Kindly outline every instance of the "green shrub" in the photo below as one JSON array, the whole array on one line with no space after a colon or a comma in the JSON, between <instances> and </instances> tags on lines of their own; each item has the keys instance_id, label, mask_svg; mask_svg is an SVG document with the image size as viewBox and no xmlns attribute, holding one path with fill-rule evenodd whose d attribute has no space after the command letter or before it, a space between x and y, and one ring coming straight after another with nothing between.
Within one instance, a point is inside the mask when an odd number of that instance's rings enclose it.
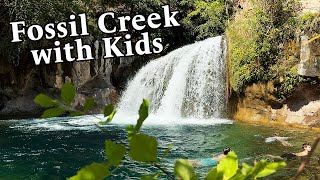
<instances>
[{"instance_id":1,"label":"green shrub","mask_svg":"<svg viewBox=\"0 0 320 180\"><path fill-rule=\"evenodd\" d=\"M257 82L265 82L272 81L276 88L276 95L278 95L279 100L284 98L302 81L297 72L297 66L299 58L299 46L296 42L297 31L301 26L302 22L309 21L316 16L307 15L297 18L300 7L299 1L293 0L279 0L271 1L255 0L251 10L245 10L238 15L229 25L226 32L228 41L228 62L230 82L231 88L238 93L242 93L247 86Z\"/></svg>"},{"instance_id":2,"label":"green shrub","mask_svg":"<svg viewBox=\"0 0 320 180\"><path fill-rule=\"evenodd\" d=\"M196 34L196 39L201 40L206 38L215 36L220 35L224 33L226 28L228 18L232 13L231 5L231 1L223 0L183 0L180 4L187 4L192 5L194 9L188 13L187 17L183 19L182 23L192 32Z\"/></svg>"}]
</instances>

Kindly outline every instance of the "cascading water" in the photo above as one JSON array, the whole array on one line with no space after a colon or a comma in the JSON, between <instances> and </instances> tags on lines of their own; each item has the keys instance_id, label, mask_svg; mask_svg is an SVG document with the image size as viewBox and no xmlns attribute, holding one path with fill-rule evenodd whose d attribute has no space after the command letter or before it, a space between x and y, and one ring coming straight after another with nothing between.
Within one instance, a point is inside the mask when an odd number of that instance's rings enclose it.
<instances>
[{"instance_id":1,"label":"cascading water","mask_svg":"<svg viewBox=\"0 0 320 180\"><path fill-rule=\"evenodd\" d=\"M144 121L144 125L164 125L168 128L171 125L182 125L186 124L207 125L233 123L229 120L221 119L222 113L225 107L225 61L226 43L224 37L220 36L189 45L180 48L164 56L152 61L142 68L129 83L118 106L118 112L112 122L115 124L134 124L136 123L139 106L143 98L149 99L151 103L149 120ZM102 120L87 115L86 117L65 118L43 119L28 121L24 121L14 126L23 130L42 131L79 130L92 131L101 130L95 125ZM212 121L208 119L215 119Z\"/></svg>"},{"instance_id":2,"label":"cascading water","mask_svg":"<svg viewBox=\"0 0 320 180\"><path fill-rule=\"evenodd\" d=\"M139 105L143 98L148 99L151 103L151 113L157 116L162 117L179 118L184 117L201 118L220 118L225 107L225 65L226 43L223 35L218 37L210 38L178 49L164 56L152 61L143 67L129 83L127 88L123 94L119 106L119 112L131 112L138 113Z\"/></svg>"}]
</instances>

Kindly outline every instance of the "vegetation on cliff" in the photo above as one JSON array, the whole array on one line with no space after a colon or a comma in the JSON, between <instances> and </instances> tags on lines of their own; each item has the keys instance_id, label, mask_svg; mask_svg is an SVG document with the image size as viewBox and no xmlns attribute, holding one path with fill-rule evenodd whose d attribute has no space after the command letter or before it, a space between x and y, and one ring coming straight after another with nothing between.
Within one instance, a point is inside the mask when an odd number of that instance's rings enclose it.
<instances>
[{"instance_id":1,"label":"vegetation on cliff","mask_svg":"<svg viewBox=\"0 0 320 180\"><path fill-rule=\"evenodd\" d=\"M188 0L184 0L181 4L194 4L194 7L183 20L184 25L193 32L196 36L196 40L201 40L209 37L213 37L224 33L226 28L228 19L232 15L234 11L233 6L234 5L232 1L224 0L211 1L199 0L192 0L189 3Z\"/></svg>"},{"instance_id":2,"label":"vegetation on cliff","mask_svg":"<svg viewBox=\"0 0 320 180\"><path fill-rule=\"evenodd\" d=\"M229 49L230 57L229 61L230 65L230 84L233 89L238 92L242 92L244 87L248 84L259 81L263 81L265 82L273 79L276 77L276 73L272 71L277 63L281 61L283 55L281 53L285 44L292 43L295 37L295 30L291 27L294 23L294 19L297 15L299 9L299 5L296 1L286 0L280 0L275 3L268 1L257 0L251 9L241 13L235 20L231 22L227 30L227 34L229 45ZM296 56L291 58L295 60Z\"/></svg>"},{"instance_id":3,"label":"vegetation on cliff","mask_svg":"<svg viewBox=\"0 0 320 180\"><path fill-rule=\"evenodd\" d=\"M226 32L228 38L229 50L229 60L228 58L230 83L232 89L241 94L247 86L259 82L265 83L269 81L273 82L275 89L275 93L279 100L284 100L289 93L301 82L310 81L310 79L299 76L297 69L300 56L299 51L300 45L297 41L301 33L311 32L316 32L315 27L320 27L315 24L318 15L310 14L300 15L301 6L298 0L255 0L252 4L252 8L248 8L238 13L234 20L231 21Z\"/></svg>"}]
</instances>

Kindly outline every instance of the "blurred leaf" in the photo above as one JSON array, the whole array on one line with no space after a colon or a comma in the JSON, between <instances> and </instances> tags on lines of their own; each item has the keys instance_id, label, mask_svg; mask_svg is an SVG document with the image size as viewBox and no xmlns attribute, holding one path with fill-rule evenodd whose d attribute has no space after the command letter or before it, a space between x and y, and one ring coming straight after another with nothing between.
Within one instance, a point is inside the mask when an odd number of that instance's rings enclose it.
<instances>
[{"instance_id":1,"label":"blurred leaf","mask_svg":"<svg viewBox=\"0 0 320 180\"><path fill-rule=\"evenodd\" d=\"M207 175L206 174L205 180L222 180L223 178L223 174L221 173L222 172L218 173L217 168L216 166L215 168L211 169Z\"/></svg>"},{"instance_id":2,"label":"blurred leaf","mask_svg":"<svg viewBox=\"0 0 320 180\"><path fill-rule=\"evenodd\" d=\"M93 106L95 105L95 101L93 97L91 97L87 99L84 104L84 113L87 113L92 110Z\"/></svg>"},{"instance_id":3,"label":"blurred leaf","mask_svg":"<svg viewBox=\"0 0 320 180\"><path fill-rule=\"evenodd\" d=\"M108 140L106 140L105 143L105 154L109 162L111 162L114 166L118 166L121 162L125 155L126 151L125 147L123 145L114 143L112 141Z\"/></svg>"},{"instance_id":4,"label":"blurred leaf","mask_svg":"<svg viewBox=\"0 0 320 180\"><path fill-rule=\"evenodd\" d=\"M159 174L151 174L149 175L142 175L140 179L143 180L152 180L159 179L157 178L161 175Z\"/></svg>"},{"instance_id":5,"label":"blurred leaf","mask_svg":"<svg viewBox=\"0 0 320 180\"><path fill-rule=\"evenodd\" d=\"M100 122L99 123L99 124L104 125L108 124L113 120L114 116L115 115L117 111L113 111L108 117L106 121Z\"/></svg>"},{"instance_id":6,"label":"blurred leaf","mask_svg":"<svg viewBox=\"0 0 320 180\"><path fill-rule=\"evenodd\" d=\"M260 170L256 176L255 176L256 178L263 177L270 175L274 173L278 170L286 166L286 163L284 162L273 162L271 163L267 163L264 167L264 168Z\"/></svg>"},{"instance_id":7,"label":"blurred leaf","mask_svg":"<svg viewBox=\"0 0 320 180\"><path fill-rule=\"evenodd\" d=\"M70 116L72 117L81 116L85 114L79 111L72 111L74 112L70 112Z\"/></svg>"},{"instance_id":8,"label":"blurred leaf","mask_svg":"<svg viewBox=\"0 0 320 180\"><path fill-rule=\"evenodd\" d=\"M40 105L42 107L52 107L56 105L60 104L60 102L52 99L46 95L42 94L40 94L36 96L34 100L35 103Z\"/></svg>"},{"instance_id":9,"label":"blurred leaf","mask_svg":"<svg viewBox=\"0 0 320 180\"><path fill-rule=\"evenodd\" d=\"M254 168L250 166L245 163L243 163L242 166L241 173L246 177L250 175L253 169Z\"/></svg>"},{"instance_id":10,"label":"blurred leaf","mask_svg":"<svg viewBox=\"0 0 320 180\"><path fill-rule=\"evenodd\" d=\"M161 159L162 160L166 157L172 148L173 147L173 143L172 145L171 143L164 153Z\"/></svg>"},{"instance_id":11,"label":"blurred leaf","mask_svg":"<svg viewBox=\"0 0 320 180\"><path fill-rule=\"evenodd\" d=\"M256 177L259 172L263 170L267 163L267 162L266 160L262 160L257 163L255 165L252 170L251 175L252 177Z\"/></svg>"},{"instance_id":12,"label":"blurred leaf","mask_svg":"<svg viewBox=\"0 0 320 180\"><path fill-rule=\"evenodd\" d=\"M111 166L107 163L93 163L91 164L86 166L80 169L75 176L68 178L70 180L102 180L106 177L110 175L108 168Z\"/></svg>"},{"instance_id":13,"label":"blurred leaf","mask_svg":"<svg viewBox=\"0 0 320 180\"><path fill-rule=\"evenodd\" d=\"M153 137L149 136L145 134L135 134L137 135L133 135L131 140L130 143L130 150L129 154L132 159L136 161L145 162L157 162L158 146L157 140Z\"/></svg>"},{"instance_id":14,"label":"blurred leaf","mask_svg":"<svg viewBox=\"0 0 320 180\"><path fill-rule=\"evenodd\" d=\"M245 176L242 174L240 169L238 169L237 173L231 178L229 179L232 180L245 180L247 176Z\"/></svg>"},{"instance_id":15,"label":"blurred leaf","mask_svg":"<svg viewBox=\"0 0 320 180\"><path fill-rule=\"evenodd\" d=\"M104 111L104 117L106 117L110 115L110 114L114 112L114 105L112 104L108 104L110 105L105 106Z\"/></svg>"},{"instance_id":16,"label":"blurred leaf","mask_svg":"<svg viewBox=\"0 0 320 180\"><path fill-rule=\"evenodd\" d=\"M61 97L64 102L69 106L70 106L75 97L75 87L69 82L68 82L64 84L61 90Z\"/></svg>"},{"instance_id":17,"label":"blurred leaf","mask_svg":"<svg viewBox=\"0 0 320 180\"><path fill-rule=\"evenodd\" d=\"M143 99L143 101L141 105L140 104L139 115L139 120L138 118L137 125L135 127L136 132L138 132L140 129L144 121L148 116L148 111L150 104L150 103L147 99Z\"/></svg>"},{"instance_id":18,"label":"blurred leaf","mask_svg":"<svg viewBox=\"0 0 320 180\"><path fill-rule=\"evenodd\" d=\"M43 118L47 118L56 117L63 115L65 113L65 109L63 108L50 108L52 109L48 109L44 111L41 117Z\"/></svg>"},{"instance_id":19,"label":"blurred leaf","mask_svg":"<svg viewBox=\"0 0 320 180\"><path fill-rule=\"evenodd\" d=\"M108 117L109 118L105 121L108 123L109 123L113 120L114 116L115 115L117 111L113 111Z\"/></svg>"},{"instance_id":20,"label":"blurred leaf","mask_svg":"<svg viewBox=\"0 0 320 180\"><path fill-rule=\"evenodd\" d=\"M182 180L193 180L197 179L197 177L195 173L194 169L192 165L188 160L180 159L175 161L174 172L176 176Z\"/></svg>"},{"instance_id":21,"label":"blurred leaf","mask_svg":"<svg viewBox=\"0 0 320 180\"><path fill-rule=\"evenodd\" d=\"M131 140L133 135L135 135L136 131L135 133L135 129L133 125L129 125L126 129L128 134L128 141L130 141Z\"/></svg>"},{"instance_id":22,"label":"blurred leaf","mask_svg":"<svg viewBox=\"0 0 320 180\"><path fill-rule=\"evenodd\" d=\"M217 166L217 172L223 174L223 179L229 179L234 176L237 172L238 168L238 158L234 151L232 151L228 153L227 157L222 159Z\"/></svg>"}]
</instances>

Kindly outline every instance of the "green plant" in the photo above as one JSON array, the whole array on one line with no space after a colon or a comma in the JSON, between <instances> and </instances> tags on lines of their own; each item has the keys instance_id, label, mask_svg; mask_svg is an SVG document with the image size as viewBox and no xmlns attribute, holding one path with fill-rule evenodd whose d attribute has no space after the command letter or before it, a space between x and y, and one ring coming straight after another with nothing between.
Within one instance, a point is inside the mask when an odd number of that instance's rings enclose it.
<instances>
[{"instance_id":1,"label":"green plant","mask_svg":"<svg viewBox=\"0 0 320 180\"><path fill-rule=\"evenodd\" d=\"M228 17L229 19L229 13L232 13L230 2L232 1L222 0L184 0L180 2L183 4L192 4L194 8L191 12L188 13L186 18L183 19L182 23L188 28L192 30L196 35L196 40L201 40L206 38L215 36L220 35L224 33L226 28Z\"/></svg>"},{"instance_id":2,"label":"green plant","mask_svg":"<svg viewBox=\"0 0 320 180\"><path fill-rule=\"evenodd\" d=\"M44 108L50 108L46 110L45 110L42 115L41 117L44 118L56 117L58 116L65 115L69 114L69 116L78 116L86 114L94 107L95 103L94 98L88 98L85 102L82 111L75 110L71 105L74 100L76 93L75 88L71 83L67 82L62 87L60 96L61 100L59 100L53 99L48 96L44 94L40 94L35 97L34 102Z\"/></svg>"},{"instance_id":3,"label":"green plant","mask_svg":"<svg viewBox=\"0 0 320 180\"><path fill-rule=\"evenodd\" d=\"M236 180L255 179L268 176L274 173L278 170L286 166L286 162L275 162L269 163L264 160L257 162L254 166L250 166L243 162L241 170L238 165L238 158L235 152L230 152L227 157L221 160L218 165L208 172L207 176L206 174L205 180ZM188 180L197 179L197 176L190 162L186 160L181 159L176 161L175 166L175 172L176 176L184 180Z\"/></svg>"},{"instance_id":4,"label":"green plant","mask_svg":"<svg viewBox=\"0 0 320 180\"><path fill-rule=\"evenodd\" d=\"M276 92L274 92L280 102L303 80L298 74L296 66L298 64L299 54L298 45L296 42L296 32L299 28L300 20L296 17L300 9L300 3L295 0L254 0L252 3L252 8L243 10L235 19L230 22L226 32L228 41L228 69L231 88L238 93L244 92L245 88L255 83L266 83L270 81L274 84ZM306 20L311 18L308 16L300 18Z\"/></svg>"},{"instance_id":5,"label":"green plant","mask_svg":"<svg viewBox=\"0 0 320 180\"><path fill-rule=\"evenodd\" d=\"M156 179L162 175L166 175L168 179L174 179L174 176L168 172L168 168L163 166L162 162L170 151L173 145L170 145L160 158L158 151L158 142L156 138L140 132L143 123L147 118L149 114L149 109L150 103L145 98L140 106L138 119L136 125L129 125L127 128L128 142L128 146L114 142L110 140L105 140L105 154L107 161L97 163L95 162L80 169L77 174L69 178L71 180L97 180L106 178L116 171L120 166L124 158L134 161L150 165L158 168L158 171L152 174L147 174L142 176L141 179L146 180ZM227 157L220 161L218 165L209 172L205 178L209 180L242 180L250 178L256 179L260 177L264 177L272 174L282 167L286 166L286 162L277 162L269 163L263 160L257 163L253 167L243 163L241 169L238 167L238 157L234 152L230 152ZM89 98L85 103L82 111L76 111L70 108L76 92L74 87L71 83L67 83L62 87L61 94L61 99L64 101L54 100L44 94L40 94L35 98L35 102L41 106L46 108L50 108L43 113L42 117L51 117L63 115L68 112L72 115L81 115L88 112L95 104L93 98ZM177 178L184 180L194 180L199 178L192 165L188 160L183 159L179 159L175 162L174 169L174 173ZM113 105L109 105L104 108L104 116L108 119L101 124L104 124L111 122L116 112Z\"/></svg>"}]
</instances>

